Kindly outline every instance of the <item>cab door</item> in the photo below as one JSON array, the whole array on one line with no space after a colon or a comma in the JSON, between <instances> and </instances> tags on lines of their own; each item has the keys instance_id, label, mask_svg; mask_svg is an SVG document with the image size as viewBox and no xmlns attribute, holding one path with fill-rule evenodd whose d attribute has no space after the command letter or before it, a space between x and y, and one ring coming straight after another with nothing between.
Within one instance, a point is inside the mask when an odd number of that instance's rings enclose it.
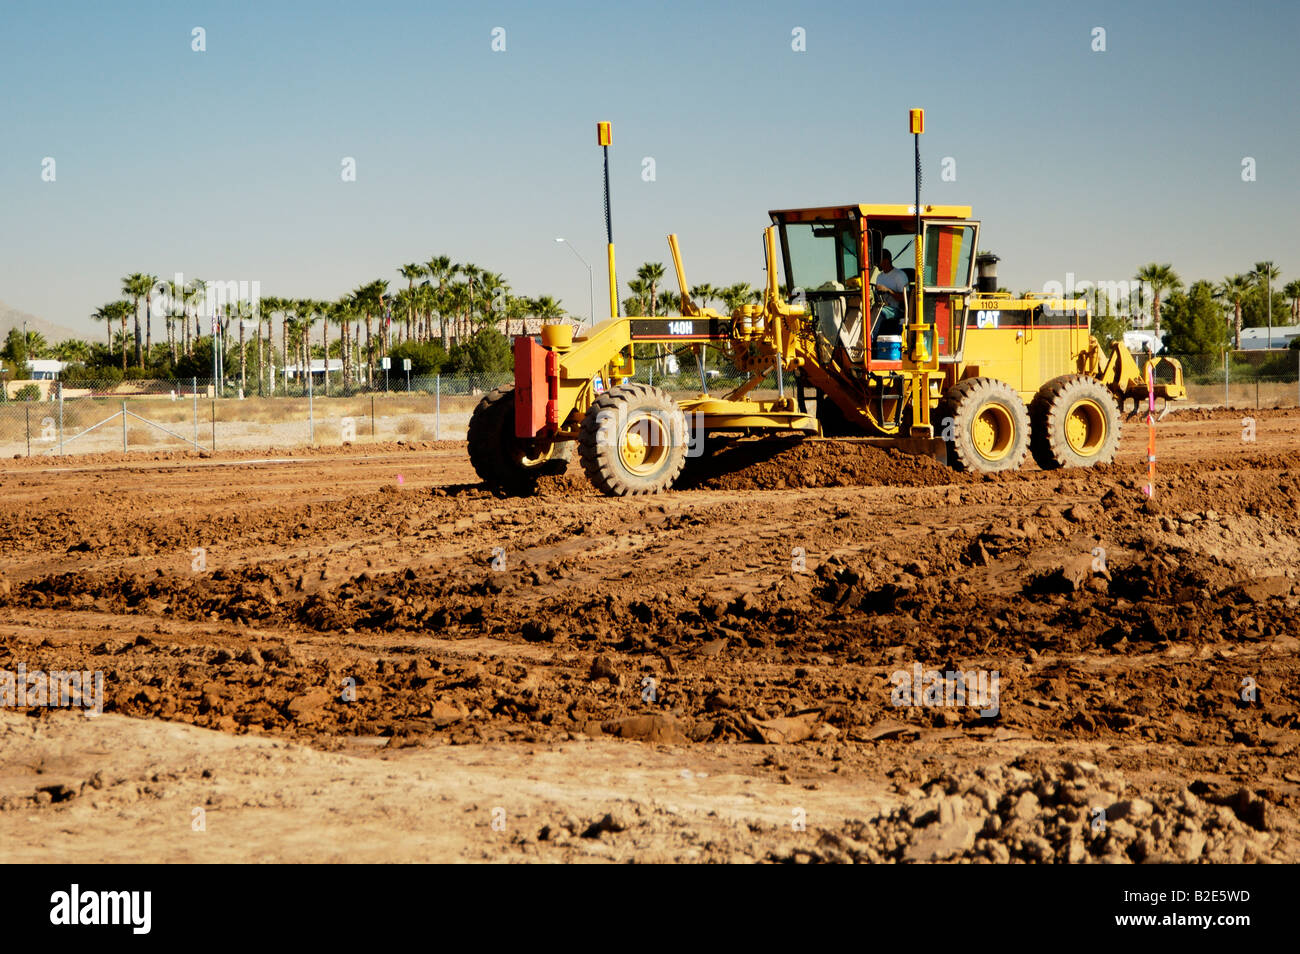
<instances>
[{"instance_id":1,"label":"cab door","mask_svg":"<svg viewBox=\"0 0 1300 954\"><path fill-rule=\"evenodd\" d=\"M980 222L971 220L924 220L924 274L923 279L925 318L931 326L930 354L938 354L940 361L953 357L960 352L965 318L964 299L973 291L974 261L977 250Z\"/></svg>"}]
</instances>

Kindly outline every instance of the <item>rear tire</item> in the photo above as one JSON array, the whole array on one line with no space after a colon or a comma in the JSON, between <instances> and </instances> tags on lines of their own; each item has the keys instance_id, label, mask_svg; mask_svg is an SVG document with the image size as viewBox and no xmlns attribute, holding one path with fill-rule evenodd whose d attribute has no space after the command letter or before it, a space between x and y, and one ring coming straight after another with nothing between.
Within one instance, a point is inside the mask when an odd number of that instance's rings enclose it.
<instances>
[{"instance_id":1,"label":"rear tire","mask_svg":"<svg viewBox=\"0 0 1300 954\"><path fill-rule=\"evenodd\" d=\"M1045 384L1034 399L1030 412L1032 431L1031 450L1038 465L1046 470L1068 467L1089 467L1112 462L1117 451L1121 429L1120 410L1111 392L1096 379L1081 374L1059 376Z\"/></svg>"},{"instance_id":2,"label":"rear tire","mask_svg":"<svg viewBox=\"0 0 1300 954\"><path fill-rule=\"evenodd\" d=\"M935 416L948 445L949 459L956 469L984 473L1000 472L1019 468L1028 453L1030 426L1028 411L1019 394L1006 383L995 379L981 377L964 380L948 391L940 403Z\"/></svg>"},{"instance_id":3,"label":"rear tire","mask_svg":"<svg viewBox=\"0 0 1300 954\"><path fill-rule=\"evenodd\" d=\"M686 418L681 408L663 389L639 383L628 383L603 392L590 407L583 419L579 439L580 458L591 483L601 492L609 496L626 496L659 493L670 488L683 469L687 448Z\"/></svg>"},{"instance_id":4,"label":"rear tire","mask_svg":"<svg viewBox=\"0 0 1300 954\"><path fill-rule=\"evenodd\" d=\"M491 391L481 399L470 419L467 436L468 451L472 466L485 485L492 489L515 495L526 495L535 491L537 479L542 476L564 474L574 447L570 441L542 445L537 441L521 439L515 435L515 389L512 384Z\"/></svg>"}]
</instances>

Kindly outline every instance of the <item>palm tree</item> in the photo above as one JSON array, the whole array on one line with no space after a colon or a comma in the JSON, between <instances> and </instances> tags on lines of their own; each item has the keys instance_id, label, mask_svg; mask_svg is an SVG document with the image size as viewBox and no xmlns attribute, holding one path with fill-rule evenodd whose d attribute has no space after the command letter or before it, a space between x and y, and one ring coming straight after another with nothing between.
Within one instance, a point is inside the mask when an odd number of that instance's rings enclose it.
<instances>
[{"instance_id":1,"label":"palm tree","mask_svg":"<svg viewBox=\"0 0 1300 954\"><path fill-rule=\"evenodd\" d=\"M107 340L108 342L109 356L112 357L113 339L112 323L115 319L115 314L112 307L115 303L106 303L108 304L102 305L93 312L91 316L92 320L105 322Z\"/></svg>"},{"instance_id":2,"label":"palm tree","mask_svg":"<svg viewBox=\"0 0 1300 954\"><path fill-rule=\"evenodd\" d=\"M417 340L423 343L432 340L432 316L434 307L437 300L437 289L426 282L414 287L414 300L417 318Z\"/></svg>"},{"instance_id":3,"label":"palm tree","mask_svg":"<svg viewBox=\"0 0 1300 954\"><path fill-rule=\"evenodd\" d=\"M648 263L643 264L636 272L638 282L642 290L642 296L644 303L643 314L647 314L651 317L656 317L659 309L657 285L662 281L664 274L664 267L662 263ZM664 349L662 345L656 344L654 347L656 364L662 374Z\"/></svg>"},{"instance_id":4,"label":"palm tree","mask_svg":"<svg viewBox=\"0 0 1300 954\"><path fill-rule=\"evenodd\" d=\"M281 299L276 296L262 296L259 301L258 319L259 323L258 333L259 341L259 394L261 394L266 375L267 363L274 365L273 332L273 314L281 308ZM271 394L275 394L275 379L273 374L270 379ZM266 322L266 338L264 343L262 336L262 321Z\"/></svg>"},{"instance_id":5,"label":"palm tree","mask_svg":"<svg viewBox=\"0 0 1300 954\"><path fill-rule=\"evenodd\" d=\"M76 363L83 362L89 359L91 352L89 344L81 339L69 338L56 344L50 351L58 360L70 363Z\"/></svg>"},{"instance_id":6,"label":"palm tree","mask_svg":"<svg viewBox=\"0 0 1300 954\"><path fill-rule=\"evenodd\" d=\"M165 322L170 359L173 368L178 358L177 345L175 330L175 316L178 305L183 316L188 288L173 281L166 282L168 298L165 314Z\"/></svg>"},{"instance_id":7,"label":"palm tree","mask_svg":"<svg viewBox=\"0 0 1300 954\"><path fill-rule=\"evenodd\" d=\"M206 302L206 291L207 281L195 277L189 284L191 291L189 297L193 304L194 326L193 338L190 348L197 344L202 336L201 322L203 306Z\"/></svg>"},{"instance_id":8,"label":"palm tree","mask_svg":"<svg viewBox=\"0 0 1300 954\"><path fill-rule=\"evenodd\" d=\"M411 338L414 321L414 305L415 301L414 290L415 280L425 276L425 267L417 263L411 263L402 266L398 269L402 276L408 279L408 285L406 331L406 339Z\"/></svg>"},{"instance_id":9,"label":"palm tree","mask_svg":"<svg viewBox=\"0 0 1300 954\"><path fill-rule=\"evenodd\" d=\"M365 313L366 323L367 375L367 385L373 387L375 350L372 343L371 334L370 318L372 314L378 317L384 317L387 305L386 296L389 282L382 280L376 280L365 286L366 298L370 309ZM387 335L386 324L380 339L386 342Z\"/></svg>"},{"instance_id":10,"label":"palm tree","mask_svg":"<svg viewBox=\"0 0 1300 954\"><path fill-rule=\"evenodd\" d=\"M1256 262L1253 268L1251 274L1257 277L1258 281L1266 281L1270 283L1278 280L1280 276L1280 268L1271 261Z\"/></svg>"},{"instance_id":11,"label":"palm tree","mask_svg":"<svg viewBox=\"0 0 1300 954\"><path fill-rule=\"evenodd\" d=\"M1272 318L1271 313L1272 295L1271 291L1272 285L1280 276L1280 270L1272 261L1263 261L1255 263L1251 274L1265 296L1268 317L1269 339L1269 345L1271 349L1271 340Z\"/></svg>"},{"instance_id":12,"label":"palm tree","mask_svg":"<svg viewBox=\"0 0 1300 954\"><path fill-rule=\"evenodd\" d=\"M454 275L456 268L448 256L435 256L425 263L425 268L430 280L437 283L439 298L435 300L441 309L442 304L441 295L445 291L447 281ZM442 345L445 350L448 346L448 339L443 315L440 309L439 316L439 331Z\"/></svg>"},{"instance_id":13,"label":"palm tree","mask_svg":"<svg viewBox=\"0 0 1300 954\"><path fill-rule=\"evenodd\" d=\"M1137 280L1147 283L1152 288L1152 310L1155 335L1158 339L1160 335L1160 307L1162 293L1167 290L1172 291L1181 288L1183 283L1170 264L1151 263L1139 269L1136 275Z\"/></svg>"},{"instance_id":14,"label":"palm tree","mask_svg":"<svg viewBox=\"0 0 1300 954\"><path fill-rule=\"evenodd\" d=\"M352 293L353 308L363 316L365 330L366 386L371 387L373 383L374 371L374 351L372 339L372 318L377 314L382 314L384 306L384 297L388 282L382 280L378 280L359 287Z\"/></svg>"},{"instance_id":15,"label":"palm tree","mask_svg":"<svg viewBox=\"0 0 1300 954\"><path fill-rule=\"evenodd\" d=\"M467 284L457 282L449 285L442 294L443 303L440 307L443 318L445 333L445 323L448 312L452 317L452 332L448 339L454 343L461 341L460 331L462 310L469 308L469 288Z\"/></svg>"},{"instance_id":16,"label":"palm tree","mask_svg":"<svg viewBox=\"0 0 1300 954\"><path fill-rule=\"evenodd\" d=\"M689 291L690 296L699 307L707 307L709 301L718 298L718 290L714 288L711 284L704 283L692 287Z\"/></svg>"},{"instance_id":17,"label":"palm tree","mask_svg":"<svg viewBox=\"0 0 1300 954\"><path fill-rule=\"evenodd\" d=\"M638 317L646 315L649 310L648 298L649 294L649 287L647 283L639 278L628 280L627 285L631 295L623 303L623 310L627 316Z\"/></svg>"},{"instance_id":18,"label":"palm tree","mask_svg":"<svg viewBox=\"0 0 1300 954\"><path fill-rule=\"evenodd\" d=\"M321 316L321 320L323 339L324 377L325 395L329 395L330 376L329 326L331 322L335 321L340 307L338 302L318 301L316 304Z\"/></svg>"},{"instance_id":19,"label":"palm tree","mask_svg":"<svg viewBox=\"0 0 1300 954\"><path fill-rule=\"evenodd\" d=\"M340 352L342 376L342 383L345 394L351 386L351 373L352 363L350 329L351 322L353 318L353 304L350 296L345 295L336 302L332 315L333 320L340 326Z\"/></svg>"},{"instance_id":20,"label":"palm tree","mask_svg":"<svg viewBox=\"0 0 1300 954\"><path fill-rule=\"evenodd\" d=\"M471 263L456 266L457 270L465 277L468 294L466 310L464 322L457 337L461 339L468 336L473 330L473 316L476 286L482 273L482 269Z\"/></svg>"},{"instance_id":21,"label":"palm tree","mask_svg":"<svg viewBox=\"0 0 1300 954\"><path fill-rule=\"evenodd\" d=\"M657 287L664 277L664 265L660 263L645 263L637 271L637 278L646 285L647 289L646 301L650 317L655 317L657 313L657 304L656 295Z\"/></svg>"},{"instance_id":22,"label":"palm tree","mask_svg":"<svg viewBox=\"0 0 1300 954\"><path fill-rule=\"evenodd\" d=\"M484 314L483 325L489 327L494 327L499 318L505 319L504 333L509 334L509 286L501 274L484 270L480 274L480 286L483 293L484 307ZM498 316L496 308L496 303L499 297L504 297L505 314Z\"/></svg>"},{"instance_id":23,"label":"palm tree","mask_svg":"<svg viewBox=\"0 0 1300 954\"><path fill-rule=\"evenodd\" d=\"M532 301L531 305L534 315L544 323L560 321L567 317L561 302L548 295L543 295Z\"/></svg>"},{"instance_id":24,"label":"palm tree","mask_svg":"<svg viewBox=\"0 0 1300 954\"><path fill-rule=\"evenodd\" d=\"M123 341L127 341L127 315L135 315L138 322L138 308L135 304L123 300L117 304L116 315L120 323L120 331ZM122 351L122 369L125 374L127 368L127 353L124 345ZM135 339L137 346L139 342L138 327Z\"/></svg>"},{"instance_id":25,"label":"palm tree","mask_svg":"<svg viewBox=\"0 0 1300 954\"><path fill-rule=\"evenodd\" d=\"M750 285L742 282L720 289L716 293L729 313L734 311L743 305L751 302L754 292Z\"/></svg>"},{"instance_id":26,"label":"palm tree","mask_svg":"<svg viewBox=\"0 0 1300 954\"><path fill-rule=\"evenodd\" d=\"M141 299L147 292L149 288L147 277L142 273L132 273L122 279L122 293L131 299L135 311L134 336L134 342L135 358L138 365L142 366L142 342L139 312L139 306ZM124 371L126 366L124 357Z\"/></svg>"},{"instance_id":27,"label":"palm tree","mask_svg":"<svg viewBox=\"0 0 1300 954\"><path fill-rule=\"evenodd\" d=\"M290 330L295 321L292 315L296 307L296 302L291 299L285 298L279 300L279 309L281 316L282 358L282 375L284 379L286 397L288 393L287 371L290 361Z\"/></svg>"},{"instance_id":28,"label":"palm tree","mask_svg":"<svg viewBox=\"0 0 1300 954\"><path fill-rule=\"evenodd\" d=\"M274 296L263 296L258 299L255 314L257 329L257 359L258 393L261 397L264 393L266 373L267 342L263 337L263 326L264 322L270 323L270 317L275 307L277 300Z\"/></svg>"},{"instance_id":29,"label":"palm tree","mask_svg":"<svg viewBox=\"0 0 1300 954\"><path fill-rule=\"evenodd\" d=\"M1300 323L1300 280L1294 280L1286 284L1283 290L1283 294L1290 300L1291 304L1290 314L1292 323Z\"/></svg>"},{"instance_id":30,"label":"palm tree","mask_svg":"<svg viewBox=\"0 0 1300 954\"><path fill-rule=\"evenodd\" d=\"M302 299L297 302L298 309L297 340L296 345L299 361L299 365L303 370L303 393L306 394L312 383L311 372L311 356L310 339L312 326L319 316L317 310L317 302L310 299Z\"/></svg>"},{"instance_id":31,"label":"palm tree","mask_svg":"<svg viewBox=\"0 0 1300 954\"><path fill-rule=\"evenodd\" d=\"M1242 302L1252 285L1250 277L1242 274L1226 277L1216 290L1220 298L1233 304L1235 317L1234 324L1234 350L1240 350L1241 346L1240 338L1242 327Z\"/></svg>"},{"instance_id":32,"label":"palm tree","mask_svg":"<svg viewBox=\"0 0 1300 954\"><path fill-rule=\"evenodd\" d=\"M228 313L232 311L238 326L239 338L239 358L238 365L239 369L240 393L244 394L246 390L246 351L245 320L251 313L251 306L247 302L240 300L232 303L228 308Z\"/></svg>"},{"instance_id":33,"label":"palm tree","mask_svg":"<svg viewBox=\"0 0 1300 954\"><path fill-rule=\"evenodd\" d=\"M152 320L152 302L155 289L159 284L159 277L152 275L144 275L145 313L145 356L152 361L152 339L151 334ZM141 363L141 367L145 366Z\"/></svg>"}]
</instances>

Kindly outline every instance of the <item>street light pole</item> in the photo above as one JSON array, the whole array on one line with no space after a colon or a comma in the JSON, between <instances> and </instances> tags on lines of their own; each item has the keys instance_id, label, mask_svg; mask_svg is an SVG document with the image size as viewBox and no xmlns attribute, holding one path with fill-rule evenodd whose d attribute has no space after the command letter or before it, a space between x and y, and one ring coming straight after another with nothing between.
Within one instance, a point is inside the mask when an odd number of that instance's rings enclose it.
<instances>
[{"instance_id":1,"label":"street light pole","mask_svg":"<svg viewBox=\"0 0 1300 954\"><path fill-rule=\"evenodd\" d=\"M594 328L594 273L592 267L576 249L562 237L557 237L555 241L569 247L587 269L589 273L589 321Z\"/></svg>"}]
</instances>

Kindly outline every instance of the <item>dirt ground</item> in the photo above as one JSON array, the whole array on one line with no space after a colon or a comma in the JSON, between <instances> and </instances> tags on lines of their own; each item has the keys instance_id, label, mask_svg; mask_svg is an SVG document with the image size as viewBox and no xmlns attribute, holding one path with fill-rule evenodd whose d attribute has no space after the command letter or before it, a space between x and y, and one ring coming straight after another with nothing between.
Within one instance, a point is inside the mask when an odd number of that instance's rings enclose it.
<instances>
[{"instance_id":1,"label":"dirt ground","mask_svg":"<svg viewBox=\"0 0 1300 954\"><path fill-rule=\"evenodd\" d=\"M421 442L264 455L108 455L0 461L0 669L102 671L104 714L19 704L0 710L0 857L7 861L956 861L961 862L1300 861L1300 411L1180 411L1159 424L1156 495L1146 498L1145 423L1127 423L1119 463L1101 469L976 477L862 445L816 441L732 445L690 463L681 488L661 497L614 501L597 496L575 469L525 499L499 499L476 486L462 444ZM899 701L913 674L934 692Z\"/></svg>"}]
</instances>

